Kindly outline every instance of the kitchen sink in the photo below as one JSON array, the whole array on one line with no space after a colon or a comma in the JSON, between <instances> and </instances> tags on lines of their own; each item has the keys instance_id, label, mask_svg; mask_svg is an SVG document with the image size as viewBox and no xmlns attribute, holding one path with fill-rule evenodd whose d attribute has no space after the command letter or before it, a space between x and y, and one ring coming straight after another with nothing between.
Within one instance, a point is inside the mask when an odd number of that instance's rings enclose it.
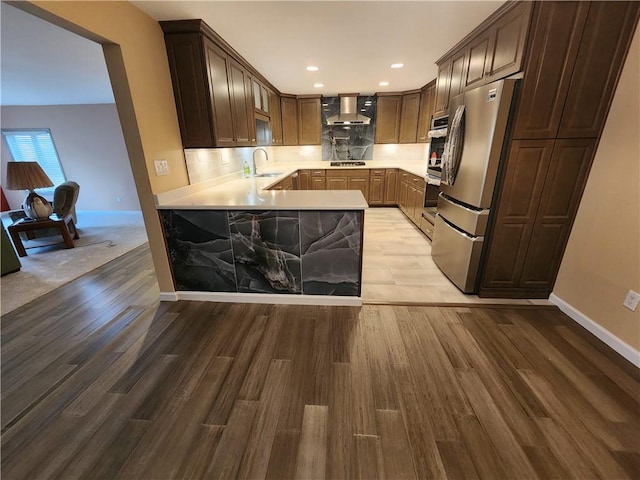
<instances>
[{"instance_id":1,"label":"kitchen sink","mask_svg":"<svg viewBox=\"0 0 640 480\"><path fill-rule=\"evenodd\" d=\"M253 177L275 177L279 176L283 174L283 172L272 172L268 173L254 174Z\"/></svg>"}]
</instances>

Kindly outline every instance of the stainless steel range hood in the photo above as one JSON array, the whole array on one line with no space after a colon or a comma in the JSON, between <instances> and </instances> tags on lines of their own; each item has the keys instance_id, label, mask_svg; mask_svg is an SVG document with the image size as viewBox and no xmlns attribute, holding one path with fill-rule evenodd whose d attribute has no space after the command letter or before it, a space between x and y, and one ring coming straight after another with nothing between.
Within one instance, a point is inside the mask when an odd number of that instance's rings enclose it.
<instances>
[{"instance_id":1,"label":"stainless steel range hood","mask_svg":"<svg viewBox=\"0 0 640 480\"><path fill-rule=\"evenodd\" d=\"M327 118L327 125L369 125L371 121L371 118L358 114L357 99L357 94L340 94L340 109L339 114Z\"/></svg>"}]
</instances>

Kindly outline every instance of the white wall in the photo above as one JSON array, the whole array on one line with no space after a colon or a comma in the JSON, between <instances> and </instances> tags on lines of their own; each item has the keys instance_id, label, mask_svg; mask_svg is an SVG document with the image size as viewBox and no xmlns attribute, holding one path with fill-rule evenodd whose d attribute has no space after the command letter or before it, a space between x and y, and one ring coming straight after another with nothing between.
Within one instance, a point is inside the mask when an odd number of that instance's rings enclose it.
<instances>
[{"instance_id":1,"label":"white wall","mask_svg":"<svg viewBox=\"0 0 640 480\"><path fill-rule=\"evenodd\" d=\"M80 186L80 193L76 209L88 211L140 211L140 206L115 104L93 105L27 106L2 106L1 111L1 128L46 128L50 129L67 180L76 181ZM2 145L2 179L3 189L11 207L15 209L19 208L24 196L23 191L9 191L4 186L4 178L6 174L6 162L11 160L11 156L3 140Z\"/></svg>"}]
</instances>

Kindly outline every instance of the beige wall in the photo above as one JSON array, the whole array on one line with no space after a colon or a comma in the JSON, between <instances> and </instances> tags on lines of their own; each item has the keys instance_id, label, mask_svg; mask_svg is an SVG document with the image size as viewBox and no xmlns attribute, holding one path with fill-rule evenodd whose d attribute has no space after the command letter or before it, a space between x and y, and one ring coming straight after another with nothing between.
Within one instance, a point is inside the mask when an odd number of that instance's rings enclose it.
<instances>
[{"instance_id":1,"label":"beige wall","mask_svg":"<svg viewBox=\"0 0 640 480\"><path fill-rule=\"evenodd\" d=\"M78 34L102 44L135 183L146 227L153 260L161 292L170 292L174 290L170 269L159 220L152 195L187 185L188 181L172 90L171 82L163 35L158 23L128 2L74 1L33 1L29 2L10 2L15 6ZM156 177L152 162L157 159L167 160L170 172L168 176Z\"/></svg>"},{"instance_id":2,"label":"beige wall","mask_svg":"<svg viewBox=\"0 0 640 480\"><path fill-rule=\"evenodd\" d=\"M5 106L1 108L0 121L2 128L48 128L51 132L66 178L77 182L82 187L76 209L82 211L140 211L140 206L115 104L94 105L16 106ZM9 191L4 188L5 193L12 208L18 209L24 198L24 191ZM11 157L5 143L2 141L2 173L6 172L6 163Z\"/></svg>"},{"instance_id":3,"label":"beige wall","mask_svg":"<svg viewBox=\"0 0 640 480\"><path fill-rule=\"evenodd\" d=\"M626 61L579 209L562 263L554 290L556 296L635 349L640 351L640 308L633 313L621 305L629 289L640 292L640 63L640 29L637 30Z\"/></svg>"}]
</instances>

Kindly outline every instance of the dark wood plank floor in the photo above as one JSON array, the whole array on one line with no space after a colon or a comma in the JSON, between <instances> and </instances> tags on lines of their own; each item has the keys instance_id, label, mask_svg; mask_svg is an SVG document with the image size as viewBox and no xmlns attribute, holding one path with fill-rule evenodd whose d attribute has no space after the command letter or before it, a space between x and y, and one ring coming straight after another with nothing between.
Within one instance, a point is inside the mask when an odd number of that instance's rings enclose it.
<instances>
[{"instance_id":1,"label":"dark wood plank floor","mask_svg":"<svg viewBox=\"0 0 640 480\"><path fill-rule=\"evenodd\" d=\"M529 308L462 308L365 305L361 308L251 305L192 302L160 303L148 249L144 246L2 318L2 479L211 479L215 478L440 479L631 479L640 477L640 385L637 370L556 310Z\"/></svg>"}]
</instances>

